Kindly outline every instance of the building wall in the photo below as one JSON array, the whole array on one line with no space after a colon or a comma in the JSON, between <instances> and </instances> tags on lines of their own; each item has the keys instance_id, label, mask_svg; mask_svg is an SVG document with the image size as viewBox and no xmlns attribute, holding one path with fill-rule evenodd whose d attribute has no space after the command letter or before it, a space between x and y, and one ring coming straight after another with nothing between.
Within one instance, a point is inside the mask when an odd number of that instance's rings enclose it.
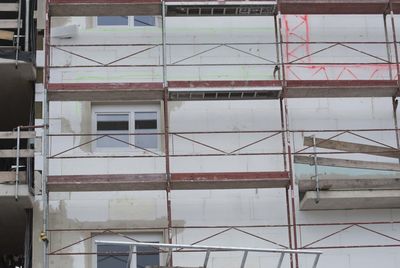
<instances>
[{"instance_id":1,"label":"building wall","mask_svg":"<svg viewBox=\"0 0 400 268\"><path fill-rule=\"evenodd\" d=\"M162 228L146 232L161 233L167 226L167 216L165 191L125 192L50 193L50 229L75 229L68 232L64 231L50 232L50 252L108 228L120 229L127 234L134 232L123 229L139 227ZM282 225L287 224L285 189L243 189L237 190L172 191L172 225L181 227L200 226L227 226ZM279 130L281 126L279 101L275 100L257 101L171 102L169 109L170 131L220 131ZM295 130L320 129L394 128L391 98L316 99L294 99L288 101L290 128ZM167 42L274 42L273 22L271 18L167 18ZM309 16L306 27L299 26L297 31L298 17L285 17L283 27L287 34L284 38L292 41L305 36L308 41L384 41L382 17L337 17ZM165 172L164 158L95 158L50 160L50 175L157 173ZM283 157L279 155L261 156L185 157L171 159L171 172L205 172L268 171L283 170ZM137 43L157 43L161 41L160 28L106 30L92 27L92 18L78 18L74 20L59 19L55 25L79 24L79 35L70 39L52 39L56 44ZM149 68L102 67L98 68L60 68L51 70L51 82L125 82L162 81L162 67ZM399 267L400 259L395 248L324 250L319 267ZM168 67L169 80L242 80L273 79L273 65L267 66L205 67ZM92 107L96 103L86 102L52 102L50 106L50 134L92 134ZM286 227L271 227L267 228L243 227L229 230L200 243L206 245L261 247L275 248L279 246L266 241L260 237L288 246L288 233ZM297 223L326 223L378 221L395 221L400 219L400 209L313 211L299 211L297 189L295 189ZM356 79L389 79L389 71L380 65L358 65L344 70L336 66L326 66L322 70L320 65L312 67L296 66L288 74L289 78L318 79ZM391 243L390 239L372 234L356 226L318 243L313 246L329 246ZM196 134L189 137L230 152L267 135L266 134ZM261 59L233 49L222 47L185 61L187 64L202 63L263 63ZM311 57L305 58L305 62L376 62L363 54L345 47L336 47ZM136 51L137 47L92 47L70 51L107 63ZM173 228L173 242L190 244L222 231L227 228ZM50 256L50 267L94 267L92 255ZM299 243L303 245L341 229L341 226L299 227ZM51 137L49 150L54 154L89 141L91 136ZM208 153L213 150L171 136L172 151L177 154ZM161 64L161 47L124 60L118 64ZM189 45L177 48L168 47L168 62L175 62L210 48ZM282 152L282 139L279 135L247 148L242 152ZM94 64L87 60L52 49L52 65ZM211 256L210 267L228 267L240 264L241 255L219 253ZM253 254L248 257L248 267L263 267L277 263L279 256L271 254ZM242 47L247 52L275 61L275 45L247 45ZM204 256L200 254L178 254L174 255L174 265L201 266ZM294 46L284 47L285 57L293 60L321 48L316 46L299 48L289 55ZM395 135L391 133L377 131L364 134L368 137L396 146ZM90 239L65 249L61 252L94 252L93 243ZM88 146L83 146L65 154L71 156L105 155L94 151ZM298 131L290 137L294 150L303 149L302 140L309 133ZM368 226L384 234L397 236L399 225ZM34 267L42 267L41 242L34 241ZM40 197L36 197L35 229L36 235L41 229ZM378 57L387 58L386 52L382 46L361 47ZM382 161L387 159L347 154L348 158ZM312 258L300 257L301 267L311 267ZM338 139L357 142L359 138L347 134ZM317 133L317 137L326 138L333 134ZM124 153L123 156L147 153ZM289 267L289 261L286 257L284 267ZM123 105L138 105L134 101ZM114 156L122 153L106 153Z\"/></svg>"}]
</instances>

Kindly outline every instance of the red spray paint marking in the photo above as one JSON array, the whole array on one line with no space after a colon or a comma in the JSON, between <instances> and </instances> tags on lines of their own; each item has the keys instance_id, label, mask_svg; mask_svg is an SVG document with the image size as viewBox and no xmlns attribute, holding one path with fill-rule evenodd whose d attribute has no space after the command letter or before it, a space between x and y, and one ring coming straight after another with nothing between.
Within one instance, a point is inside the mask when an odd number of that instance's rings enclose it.
<instances>
[{"instance_id":1,"label":"red spray paint marking","mask_svg":"<svg viewBox=\"0 0 400 268\"><path fill-rule=\"evenodd\" d=\"M351 80L358 80L360 79L354 71L361 71L367 76L369 80L373 80L377 75L379 73L385 74L388 78L389 70L389 66L385 64L363 64L345 65L341 64L333 65L325 66L327 65L313 65L311 64L306 66L302 65L297 65L293 64L292 66L288 66L288 73L291 73L296 79L301 80L307 80L317 75L318 73L323 72L326 80L341 80L343 75L346 73L350 75L353 79ZM328 70L332 71L336 69L336 73L340 73L333 79L329 79ZM300 71L297 75L295 71L296 69ZM395 65L392 65L392 71L393 69ZM367 75L368 71L371 74ZM397 75L393 80L396 80ZM301 73L303 75L298 75Z\"/></svg>"},{"instance_id":2,"label":"red spray paint marking","mask_svg":"<svg viewBox=\"0 0 400 268\"><path fill-rule=\"evenodd\" d=\"M299 58L310 54L310 34L309 19L308 15L302 15L290 16L291 20L289 23L288 15L283 15L283 22L285 29L285 41L287 42L285 46L285 55L286 62L294 61ZM291 66L286 66L287 73L291 73L296 79L301 80L301 76L297 74L293 68L300 68L303 70L317 70L312 73L307 78L313 77L321 71L323 71L326 79L330 81L327 70L331 70L337 68L341 68L339 74L334 80L340 80L345 73L350 74L355 80L359 79L354 70L362 70L367 73L372 68L369 78L371 80L379 73L385 71L388 75L389 71L389 64L364 64L360 65L354 64L344 66L339 64L337 65L311 65L312 56L310 56L298 61L304 63L310 63L310 65L304 66L295 66L295 64ZM289 42L294 42L299 40L306 43L304 44L297 45L292 49L293 45L290 45ZM293 23L296 19L298 23ZM393 79L397 79L397 76Z\"/></svg>"}]
</instances>

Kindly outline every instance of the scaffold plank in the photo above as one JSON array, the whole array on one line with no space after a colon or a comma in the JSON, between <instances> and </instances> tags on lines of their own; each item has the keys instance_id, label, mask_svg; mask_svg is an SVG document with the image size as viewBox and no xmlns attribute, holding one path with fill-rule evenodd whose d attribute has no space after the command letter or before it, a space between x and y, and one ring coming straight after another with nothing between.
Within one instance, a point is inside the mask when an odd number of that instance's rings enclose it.
<instances>
[{"instance_id":1,"label":"scaffold plank","mask_svg":"<svg viewBox=\"0 0 400 268\"><path fill-rule=\"evenodd\" d=\"M392 9L395 14L400 14L400 0L393 0L391 1L392 5Z\"/></svg>"},{"instance_id":2,"label":"scaffold plank","mask_svg":"<svg viewBox=\"0 0 400 268\"><path fill-rule=\"evenodd\" d=\"M13 149L0 149L0 158L16 158L17 154L17 150ZM29 158L34 156L34 150L30 149L21 149L20 152L20 157L23 158Z\"/></svg>"},{"instance_id":3,"label":"scaffold plank","mask_svg":"<svg viewBox=\"0 0 400 268\"><path fill-rule=\"evenodd\" d=\"M16 3L0 3L0 12L18 12L18 4Z\"/></svg>"},{"instance_id":4,"label":"scaffold plank","mask_svg":"<svg viewBox=\"0 0 400 268\"><path fill-rule=\"evenodd\" d=\"M223 88L230 87L278 87L282 85L282 82L278 80L216 80L210 81L205 80L201 81L169 81L168 84L170 88L220 88L225 87Z\"/></svg>"},{"instance_id":5,"label":"scaffold plank","mask_svg":"<svg viewBox=\"0 0 400 268\"><path fill-rule=\"evenodd\" d=\"M52 16L115 16L144 15L161 15L161 1L157 0L49 0L50 14Z\"/></svg>"},{"instance_id":6,"label":"scaffold plank","mask_svg":"<svg viewBox=\"0 0 400 268\"><path fill-rule=\"evenodd\" d=\"M290 98L320 98L343 97L392 97L396 95L397 89L397 81L393 80L289 80L287 83L285 97Z\"/></svg>"},{"instance_id":7,"label":"scaffold plank","mask_svg":"<svg viewBox=\"0 0 400 268\"><path fill-rule=\"evenodd\" d=\"M350 168L363 169L379 170L390 171L400 171L400 165L397 163L390 163L371 161L363 161L357 160L341 159L331 158L317 157L317 165L323 166L340 167ZM296 163L303 164L314 165L314 156L294 156L294 162Z\"/></svg>"},{"instance_id":8,"label":"scaffold plank","mask_svg":"<svg viewBox=\"0 0 400 268\"><path fill-rule=\"evenodd\" d=\"M218 189L263 188L281 188L289 185L289 177L288 172L276 171L274 172L232 172L228 173L224 172L220 173L175 173L171 174L171 181L172 189L178 190L201 189Z\"/></svg>"},{"instance_id":9,"label":"scaffold plank","mask_svg":"<svg viewBox=\"0 0 400 268\"><path fill-rule=\"evenodd\" d=\"M398 149L387 147L371 145L349 142L333 140L317 138L315 138L315 146L318 148L337 150L352 153L357 153L366 154L385 157L394 158L400 158L400 150ZM314 142L313 137L304 137L304 146L314 146Z\"/></svg>"},{"instance_id":10,"label":"scaffold plank","mask_svg":"<svg viewBox=\"0 0 400 268\"><path fill-rule=\"evenodd\" d=\"M205 1L182 1L166 0L166 15L169 16L235 16L273 16L276 12L276 1L270 1L255 0L249 1L231 0L220 2L222 1L213 1L209 0Z\"/></svg>"},{"instance_id":11,"label":"scaffold plank","mask_svg":"<svg viewBox=\"0 0 400 268\"><path fill-rule=\"evenodd\" d=\"M9 131L5 132L0 132L0 139L17 139L18 136L17 131ZM33 131L21 131L20 133L20 137L21 139L25 139L34 138L35 136L35 132Z\"/></svg>"},{"instance_id":12,"label":"scaffold plank","mask_svg":"<svg viewBox=\"0 0 400 268\"><path fill-rule=\"evenodd\" d=\"M381 14L385 13L388 9L389 0L322 0L280 0L280 10L282 14L350 14Z\"/></svg>"},{"instance_id":13,"label":"scaffold plank","mask_svg":"<svg viewBox=\"0 0 400 268\"><path fill-rule=\"evenodd\" d=\"M276 99L282 96L280 92L282 88L282 81L276 80L250 80L246 81L224 80L218 81L169 81L168 83L170 90L170 100L190 100L237 99ZM49 100L54 101L125 100L123 99L136 100L161 100L164 92L162 83L154 82L143 83L49 83L48 88ZM289 98L333 98L342 97L392 97L396 95L398 87L396 80L288 80L284 91L284 97ZM231 91L232 96L228 95Z\"/></svg>"},{"instance_id":14,"label":"scaffold plank","mask_svg":"<svg viewBox=\"0 0 400 268\"><path fill-rule=\"evenodd\" d=\"M153 83L50 83L48 86L48 98L52 101L91 101L112 100L160 100L163 96L163 88L162 83L151 82Z\"/></svg>"},{"instance_id":15,"label":"scaffold plank","mask_svg":"<svg viewBox=\"0 0 400 268\"><path fill-rule=\"evenodd\" d=\"M14 171L0 171L0 184L8 183L12 183L15 184L16 178L16 172ZM25 184L26 182L26 172L24 171L20 171L19 176L19 183Z\"/></svg>"},{"instance_id":16,"label":"scaffold plank","mask_svg":"<svg viewBox=\"0 0 400 268\"><path fill-rule=\"evenodd\" d=\"M102 175L73 175L51 176L48 177L48 190L51 191L58 192L101 191L121 191L144 190L164 190L166 186L166 174L126 174L114 175L116 174L108 175L104 174Z\"/></svg>"},{"instance_id":17,"label":"scaffold plank","mask_svg":"<svg viewBox=\"0 0 400 268\"><path fill-rule=\"evenodd\" d=\"M375 189L400 189L400 179L396 176L387 177L377 175L375 176L369 176L369 178L364 178L360 176L352 178L349 176L342 176L339 174L335 175L328 175L320 177L319 184L320 189L324 191L346 190ZM314 191L316 188L316 181L311 179L299 179L298 181L299 191L301 192Z\"/></svg>"},{"instance_id":18,"label":"scaffold plank","mask_svg":"<svg viewBox=\"0 0 400 268\"><path fill-rule=\"evenodd\" d=\"M207 189L230 189L253 188L279 188L286 187L289 183L288 172L281 172L243 172L201 173L171 173L171 182L172 190ZM48 181L48 187L49 191L59 192L70 191L120 191L143 190L165 190L167 178L166 174L124 174L118 175L114 174L110 175L103 174L101 175L71 175L49 176Z\"/></svg>"},{"instance_id":19,"label":"scaffold plank","mask_svg":"<svg viewBox=\"0 0 400 268\"><path fill-rule=\"evenodd\" d=\"M321 98L344 97L391 97L395 95L397 91L397 81L393 80L286 80L285 97L288 98ZM227 80L223 81L169 81L169 88L186 89L188 92L193 89L199 90L201 88L207 89L214 88L222 89L233 88L241 88L245 89L254 88L262 88L266 89L277 88L282 88L282 81L276 80L250 80L246 81L234 80ZM206 93L210 90L203 90Z\"/></svg>"}]
</instances>

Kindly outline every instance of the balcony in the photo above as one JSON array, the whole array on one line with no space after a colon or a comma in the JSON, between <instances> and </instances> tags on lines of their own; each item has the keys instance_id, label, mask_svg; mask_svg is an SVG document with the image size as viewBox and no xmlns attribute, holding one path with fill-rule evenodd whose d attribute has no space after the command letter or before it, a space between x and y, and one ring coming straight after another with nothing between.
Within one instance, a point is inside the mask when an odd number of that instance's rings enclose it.
<instances>
[{"instance_id":1,"label":"balcony","mask_svg":"<svg viewBox=\"0 0 400 268\"><path fill-rule=\"evenodd\" d=\"M305 210L366 209L391 208L398 208L400 199L400 166L397 161L400 157L400 151L389 142L375 138L380 135L384 136L390 133L394 135L394 131L381 131L385 134L378 134L373 130L359 132L355 131L345 132L338 132L330 137L322 139L309 136L304 137L304 148L297 151L294 157L296 177L300 196L300 209Z\"/></svg>"},{"instance_id":2,"label":"balcony","mask_svg":"<svg viewBox=\"0 0 400 268\"><path fill-rule=\"evenodd\" d=\"M0 198L2 201L21 208L32 208L33 176L33 159L34 153L32 149L26 149L30 147L28 139L32 139L36 136L34 132L26 131L21 131L19 137L20 140L18 144L18 134L17 130L12 132L0 132L0 146L1 144L0 155L1 162L0 169Z\"/></svg>"},{"instance_id":3,"label":"balcony","mask_svg":"<svg viewBox=\"0 0 400 268\"><path fill-rule=\"evenodd\" d=\"M36 8L35 1L30 1L28 6L25 1L17 1L14 3L0 3L0 64L6 64L10 63L16 66L26 63L35 63L36 41L36 31L34 19L34 12Z\"/></svg>"}]
</instances>

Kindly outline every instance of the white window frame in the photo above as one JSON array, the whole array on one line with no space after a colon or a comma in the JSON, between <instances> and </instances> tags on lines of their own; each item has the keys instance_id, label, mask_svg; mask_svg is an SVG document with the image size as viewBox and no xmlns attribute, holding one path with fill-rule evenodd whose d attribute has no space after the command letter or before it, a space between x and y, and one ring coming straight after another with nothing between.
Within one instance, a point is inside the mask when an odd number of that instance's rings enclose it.
<instances>
[{"instance_id":1,"label":"white window frame","mask_svg":"<svg viewBox=\"0 0 400 268\"><path fill-rule=\"evenodd\" d=\"M135 26L134 23L134 16L127 16L128 18L128 24L126 25L98 25L98 21L97 17L94 17L94 23L95 27L100 28L138 28L159 27L159 23L156 15L151 17L155 17L155 25L153 26Z\"/></svg>"},{"instance_id":2,"label":"white window frame","mask_svg":"<svg viewBox=\"0 0 400 268\"><path fill-rule=\"evenodd\" d=\"M157 128L155 132L159 133L161 126L161 106L159 103L139 104L131 103L133 104L100 104L92 103L92 133L96 133L92 138L93 139L100 137L102 135L97 135L97 116L99 114L128 114L129 124L128 133L135 133L135 112L155 112L157 121ZM148 153L144 150L131 145L127 145L127 147L97 147L97 142L93 140L92 145L92 152L132 152L136 154L141 152ZM161 152L161 135L157 135L157 144L156 148L143 148L156 152ZM129 135L128 143L135 144L135 135Z\"/></svg>"},{"instance_id":3,"label":"white window frame","mask_svg":"<svg viewBox=\"0 0 400 268\"><path fill-rule=\"evenodd\" d=\"M123 235L133 239L141 242L162 243L164 242L163 239L164 236L162 232L158 233L148 233L145 232L141 233L129 233ZM103 234L97 235L92 239L92 246L93 252L97 252L97 244L99 244L99 241L132 242L132 240L117 234ZM132 254L131 267L137 267L136 259L137 261L136 254ZM93 254L92 261L92 267L97 268L97 254ZM160 264L166 261L164 256L159 252L160 260Z\"/></svg>"}]
</instances>

